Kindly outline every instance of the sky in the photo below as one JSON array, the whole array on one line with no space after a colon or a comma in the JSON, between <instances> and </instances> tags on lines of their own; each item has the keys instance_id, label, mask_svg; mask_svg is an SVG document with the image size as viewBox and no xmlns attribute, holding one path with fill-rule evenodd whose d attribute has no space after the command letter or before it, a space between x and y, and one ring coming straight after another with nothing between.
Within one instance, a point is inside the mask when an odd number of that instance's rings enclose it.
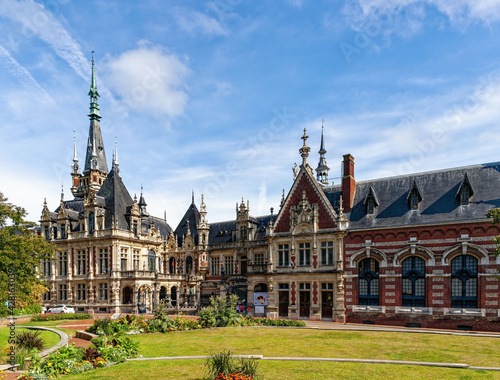
<instances>
[{"instance_id":1,"label":"sky","mask_svg":"<svg viewBox=\"0 0 500 380\"><path fill-rule=\"evenodd\" d=\"M62 186L65 200L72 199L70 178L75 130L78 157L83 167L89 126L89 96L92 49L94 54L103 138L110 168L116 137L122 178L131 195L140 195L142 185L149 212L162 218L165 211L169 224L175 228L190 204L193 190L197 207L204 193L209 222L235 219L235 202L248 199L252 216L268 215L270 207L278 210L283 189L287 194L293 182L292 166L302 161L299 155L304 127L308 129L309 164L316 169L323 123L330 182L340 184L342 155L349 153L354 156L356 181L476 164L500 161L500 129L500 0L288 0L259 2L247 0L155 0L135 1L1 0L0 9L0 190L13 203L27 208L29 220L39 221L45 197L50 209L58 207Z\"/></svg>"}]
</instances>

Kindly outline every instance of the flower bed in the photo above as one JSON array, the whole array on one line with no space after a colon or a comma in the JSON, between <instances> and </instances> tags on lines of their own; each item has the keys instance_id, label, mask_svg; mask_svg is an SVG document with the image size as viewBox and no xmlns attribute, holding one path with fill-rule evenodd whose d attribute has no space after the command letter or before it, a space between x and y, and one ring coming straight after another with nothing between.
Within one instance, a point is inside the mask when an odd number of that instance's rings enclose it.
<instances>
[{"instance_id":1,"label":"flower bed","mask_svg":"<svg viewBox=\"0 0 500 380\"><path fill-rule=\"evenodd\" d=\"M55 321L60 320L78 320L93 319L93 315L83 313L79 314L65 314L63 313L59 314L51 313L48 313L44 314L38 314L34 315L31 319L31 322Z\"/></svg>"}]
</instances>

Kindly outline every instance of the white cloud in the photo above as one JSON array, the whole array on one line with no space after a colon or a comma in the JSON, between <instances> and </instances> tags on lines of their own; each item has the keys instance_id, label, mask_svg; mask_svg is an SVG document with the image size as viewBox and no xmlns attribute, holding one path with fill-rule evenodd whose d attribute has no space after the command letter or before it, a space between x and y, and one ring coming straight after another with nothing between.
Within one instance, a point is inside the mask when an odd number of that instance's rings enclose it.
<instances>
[{"instance_id":1,"label":"white cloud","mask_svg":"<svg viewBox=\"0 0 500 380\"><path fill-rule=\"evenodd\" d=\"M185 8L176 8L176 20L180 28L189 33L193 34L198 31L208 35L227 35L228 31L214 18L200 12Z\"/></svg>"},{"instance_id":2,"label":"white cloud","mask_svg":"<svg viewBox=\"0 0 500 380\"><path fill-rule=\"evenodd\" d=\"M141 110L154 112L172 117L183 114L188 98L185 80L190 72L187 66L176 54L170 53L164 48L151 45L142 41L137 49L127 51L116 57L111 57L107 64L107 78L109 85L121 98L124 104L134 111Z\"/></svg>"}]
</instances>

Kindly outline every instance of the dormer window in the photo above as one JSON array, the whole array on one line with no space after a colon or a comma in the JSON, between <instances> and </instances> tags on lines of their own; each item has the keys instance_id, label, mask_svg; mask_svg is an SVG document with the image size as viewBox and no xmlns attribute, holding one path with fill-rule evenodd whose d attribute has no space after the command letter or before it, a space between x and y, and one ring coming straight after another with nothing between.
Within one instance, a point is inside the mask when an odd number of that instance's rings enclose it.
<instances>
[{"instance_id":1,"label":"dormer window","mask_svg":"<svg viewBox=\"0 0 500 380\"><path fill-rule=\"evenodd\" d=\"M474 193L474 191L466 173L465 172L464 178L459 188L456 196L461 206L462 205L467 205L469 204Z\"/></svg>"},{"instance_id":2,"label":"dormer window","mask_svg":"<svg viewBox=\"0 0 500 380\"><path fill-rule=\"evenodd\" d=\"M88 230L89 234L93 234L94 232L95 224L94 213L90 213L89 215L88 222L89 228Z\"/></svg>"},{"instance_id":3,"label":"dormer window","mask_svg":"<svg viewBox=\"0 0 500 380\"><path fill-rule=\"evenodd\" d=\"M416 183L416 181L414 181L411 189L408 194L407 199L410 210L416 210L419 208L419 204L422 200L423 199L420 191Z\"/></svg>"},{"instance_id":4,"label":"dormer window","mask_svg":"<svg viewBox=\"0 0 500 380\"><path fill-rule=\"evenodd\" d=\"M369 190L364 202L365 207L367 215L372 215L375 213L375 209L379 204L376 194L373 188L373 187L370 186Z\"/></svg>"},{"instance_id":5,"label":"dormer window","mask_svg":"<svg viewBox=\"0 0 500 380\"><path fill-rule=\"evenodd\" d=\"M66 237L66 227L65 225L61 225L61 237L62 239L66 239L67 235Z\"/></svg>"}]
</instances>

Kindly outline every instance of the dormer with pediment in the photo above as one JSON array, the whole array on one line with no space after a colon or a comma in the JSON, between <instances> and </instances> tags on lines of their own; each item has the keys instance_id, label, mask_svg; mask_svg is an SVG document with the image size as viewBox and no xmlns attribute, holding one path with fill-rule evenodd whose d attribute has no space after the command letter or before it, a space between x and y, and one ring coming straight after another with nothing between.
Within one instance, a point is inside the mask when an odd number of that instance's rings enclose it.
<instances>
[{"instance_id":1,"label":"dormer with pediment","mask_svg":"<svg viewBox=\"0 0 500 380\"><path fill-rule=\"evenodd\" d=\"M457 192L456 197L460 204L461 205L468 205L471 201L474 194L474 190L468 177L467 173L465 173L464 176L463 180Z\"/></svg>"}]
</instances>

